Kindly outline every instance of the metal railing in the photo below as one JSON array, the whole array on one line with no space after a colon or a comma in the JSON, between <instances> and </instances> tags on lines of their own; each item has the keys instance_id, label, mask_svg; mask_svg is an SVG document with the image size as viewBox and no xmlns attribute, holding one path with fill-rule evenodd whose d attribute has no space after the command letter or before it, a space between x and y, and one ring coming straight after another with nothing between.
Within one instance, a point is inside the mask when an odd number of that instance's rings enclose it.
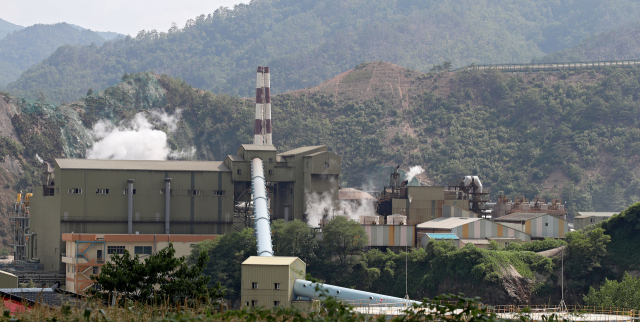
<instances>
[{"instance_id":1,"label":"metal railing","mask_svg":"<svg viewBox=\"0 0 640 322\"><path fill-rule=\"evenodd\" d=\"M534 63L512 64L487 64L479 65L473 64L453 70L455 72L473 70L500 70L506 72L527 72L550 71L572 70L579 69L593 69L611 67L624 67L624 68L640 66L640 60L623 60L619 61L608 61L586 62L548 63Z\"/></svg>"}]
</instances>

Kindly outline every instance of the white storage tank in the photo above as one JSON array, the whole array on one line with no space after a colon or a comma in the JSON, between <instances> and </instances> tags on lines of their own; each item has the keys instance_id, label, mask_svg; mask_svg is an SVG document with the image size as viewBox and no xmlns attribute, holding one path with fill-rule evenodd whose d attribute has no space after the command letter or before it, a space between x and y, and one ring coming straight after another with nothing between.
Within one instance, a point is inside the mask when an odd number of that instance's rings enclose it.
<instances>
[{"instance_id":1,"label":"white storage tank","mask_svg":"<svg viewBox=\"0 0 640 322\"><path fill-rule=\"evenodd\" d=\"M375 215L361 215L360 218L360 223L364 225L379 225L380 223L379 216Z\"/></svg>"}]
</instances>

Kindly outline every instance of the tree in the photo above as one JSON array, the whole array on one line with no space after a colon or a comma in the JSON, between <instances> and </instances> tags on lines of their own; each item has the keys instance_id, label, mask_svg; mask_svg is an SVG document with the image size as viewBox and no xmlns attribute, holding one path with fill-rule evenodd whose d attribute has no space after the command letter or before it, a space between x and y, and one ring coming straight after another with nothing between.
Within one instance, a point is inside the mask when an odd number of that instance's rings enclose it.
<instances>
[{"instance_id":1,"label":"tree","mask_svg":"<svg viewBox=\"0 0 640 322\"><path fill-rule=\"evenodd\" d=\"M329 257L337 257L340 263L344 266L348 262L350 257L362 251L364 247L368 244L368 237L363 227L357 222L342 216L337 216L326 224L323 229L323 237L322 244Z\"/></svg>"},{"instance_id":2,"label":"tree","mask_svg":"<svg viewBox=\"0 0 640 322\"><path fill-rule=\"evenodd\" d=\"M565 269L578 284L584 284L587 277L595 268L601 267L601 262L607 254L606 246L611 240L610 236L604 234L604 229L598 227L587 231L582 231L569 232L566 237L568 254Z\"/></svg>"},{"instance_id":3,"label":"tree","mask_svg":"<svg viewBox=\"0 0 640 322\"><path fill-rule=\"evenodd\" d=\"M316 259L319 245L316 231L301 220L295 220L286 222L282 219L272 222L273 239L274 253L278 256L294 256L299 258L308 264L312 261Z\"/></svg>"},{"instance_id":4,"label":"tree","mask_svg":"<svg viewBox=\"0 0 640 322\"><path fill-rule=\"evenodd\" d=\"M196 249L208 250L209 256L203 271L213 281L219 282L227 291L226 298L233 301L239 300L240 296L241 278L241 263L249 257L257 255L256 239L251 228L247 228L242 231L229 233L220 236L217 240L198 243L191 255L189 261L194 263L200 256Z\"/></svg>"},{"instance_id":5,"label":"tree","mask_svg":"<svg viewBox=\"0 0 640 322\"><path fill-rule=\"evenodd\" d=\"M630 308L631 309L640 310L640 278L630 276L626 271L621 281L611 280L605 279L605 281L597 290L591 287L587 295L584 296L585 305L593 306L616 307Z\"/></svg>"},{"instance_id":6,"label":"tree","mask_svg":"<svg viewBox=\"0 0 640 322\"><path fill-rule=\"evenodd\" d=\"M188 265L184 256L179 258L175 258L175 250L172 243L169 246L150 256L142 262L137 254L133 257L126 249L123 255L113 254L110 261L102 267L100 275L91 275L92 280L99 285L104 292L93 289L89 292L95 296L109 299L114 291L120 296L137 301L151 301L156 300L173 302L189 298L197 299L203 297L220 298L226 294L219 284L211 290L207 287L210 277L201 275L209 257L205 252L201 252L195 265Z\"/></svg>"}]
</instances>

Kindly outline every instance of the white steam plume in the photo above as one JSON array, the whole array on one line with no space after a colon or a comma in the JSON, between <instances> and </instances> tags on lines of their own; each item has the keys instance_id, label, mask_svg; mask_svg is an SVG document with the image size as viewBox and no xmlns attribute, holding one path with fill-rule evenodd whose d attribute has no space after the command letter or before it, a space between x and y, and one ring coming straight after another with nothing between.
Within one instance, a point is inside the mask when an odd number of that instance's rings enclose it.
<instances>
[{"instance_id":1,"label":"white steam plume","mask_svg":"<svg viewBox=\"0 0 640 322\"><path fill-rule=\"evenodd\" d=\"M409 183L415 176L419 175L425 171L421 166L417 165L410 168L408 172L406 174L406 179Z\"/></svg>"},{"instance_id":2,"label":"white steam plume","mask_svg":"<svg viewBox=\"0 0 640 322\"><path fill-rule=\"evenodd\" d=\"M43 163L45 162L43 160L36 152L35 156L38 162L42 164Z\"/></svg>"},{"instance_id":3,"label":"white steam plume","mask_svg":"<svg viewBox=\"0 0 640 322\"><path fill-rule=\"evenodd\" d=\"M321 194L314 192L313 193L305 192L307 202L306 204L307 224L312 227L317 227L322 219L326 216L330 219L334 216L344 216L352 220L359 221L361 215L375 215L375 199L362 199L357 203L345 200L340 200L338 208L335 207L333 202L334 190L330 190Z\"/></svg>"},{"instance_id":4,"label":"white steam plume","mask_svg":"<svg viewBox=\"0 0 640 322\"><path fill-rule=\"evenodd\" d=\"M149 121L151 120L157 123L166 125L170 132L176 131L180 115L180 109L174 115L170 115L164 112L156 111L149 111L149 118L147 118L143 112L136 114L134 118L128 122L122 122L116 125L106 120L100 120L93 127L91 132L95 141L93 147L87 151L87 159L93 159L147 160L164 160L170 157L174 158L192 156L195 152L195 148L186 151L172 151L167 143L167 134L163 131L154 129L154 125Z\"/></svg>"}]
</instances>

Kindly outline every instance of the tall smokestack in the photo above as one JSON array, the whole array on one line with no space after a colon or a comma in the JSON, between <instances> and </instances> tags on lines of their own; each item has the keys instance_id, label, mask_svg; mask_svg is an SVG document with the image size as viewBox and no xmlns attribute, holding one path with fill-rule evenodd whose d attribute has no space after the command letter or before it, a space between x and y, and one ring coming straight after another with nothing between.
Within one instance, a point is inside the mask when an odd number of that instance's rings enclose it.
<instances>
[{"instance_id":1,"label":"tall smokestack","mask_svg":"<svg viewBox=\"0 0 640 322\"><path fill-rule=\"evenodd\" d=\"M264 73L264 86L265 108L265 117L264 115L265 123L265 145L272 145L272 134L271 111L270 88L270 78L269 67L264 67L263 71Z\"/></svg>"},{"instance_id":2,"label":"tall smokestack","mask_svg":"<svg viewBox=\"0 0 640 322\"><path fill-rule=\"evenodd\" d=\"M256 96L255 122L254 129L254 144L259 145L264 145L263 128L262 120L263 118L262 112L263 98L263 88L264 84L263 67L258 67L257 71Z\"/></svg>"}]
</instances>

